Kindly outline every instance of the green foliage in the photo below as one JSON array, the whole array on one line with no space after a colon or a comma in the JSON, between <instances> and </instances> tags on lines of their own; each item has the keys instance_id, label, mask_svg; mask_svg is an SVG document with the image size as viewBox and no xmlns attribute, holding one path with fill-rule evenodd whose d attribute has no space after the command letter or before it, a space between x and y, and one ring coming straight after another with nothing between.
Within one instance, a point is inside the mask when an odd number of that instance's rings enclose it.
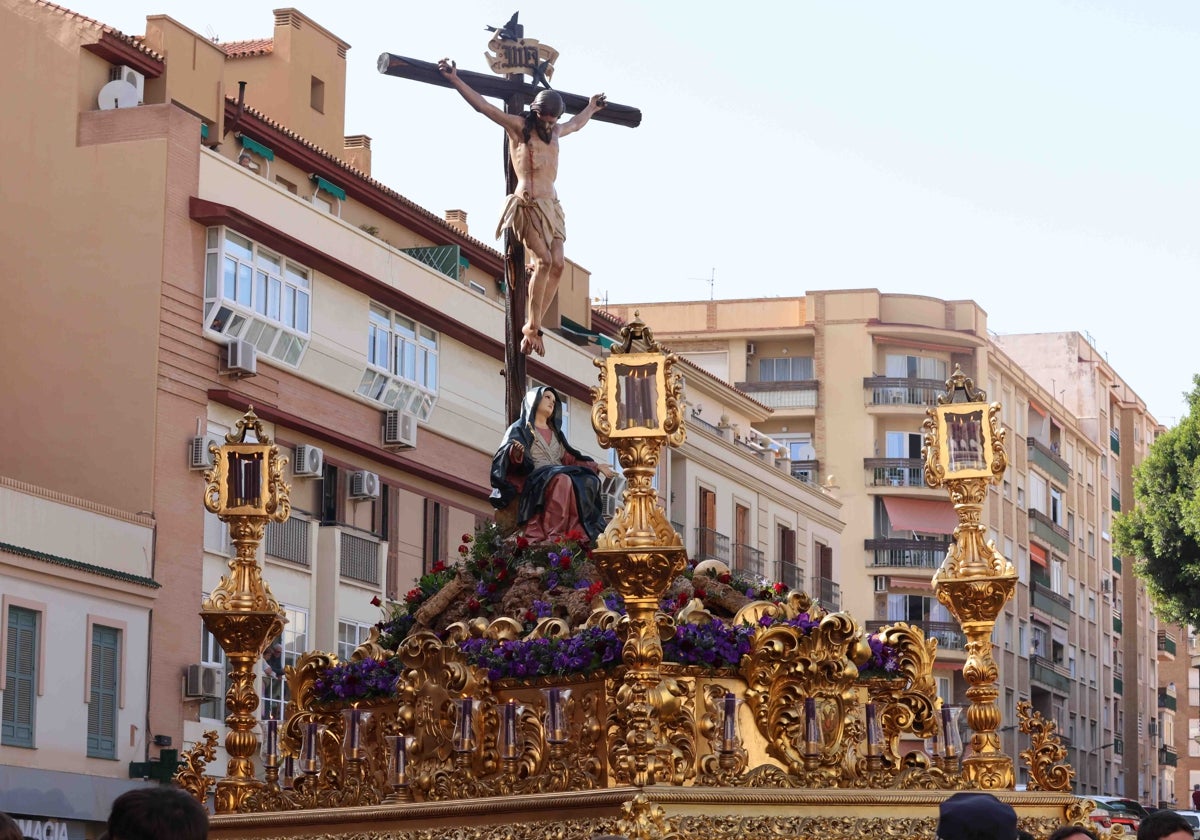
<instances>
[{"instance_id":1,"label":"green foliage","mask_svg":"<svg viewBox=\"0 0 1200 840\"><path fill-rule=\"evenodd\" d=\"M1114 550L1118 555L1142 558L1135 565L1135 571L1146 584L1161 618L1172 622L1200 624L1200 377L1200 373L1193 377L1193 391L1187 395L1189 412L1178 425L1161 435L1151 444L1147 457L1134 471L1134 493L1136 504L1132 510L1117 517L1114 523Z\"/></svg>"}]
</instances>

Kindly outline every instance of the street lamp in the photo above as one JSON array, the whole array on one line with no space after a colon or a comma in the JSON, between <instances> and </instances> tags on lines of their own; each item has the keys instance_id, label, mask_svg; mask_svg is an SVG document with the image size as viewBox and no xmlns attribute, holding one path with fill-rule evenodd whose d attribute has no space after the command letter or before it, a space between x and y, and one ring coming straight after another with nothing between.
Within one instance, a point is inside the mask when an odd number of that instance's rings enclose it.
<instances>
[{"instance_id":1,"label":"street lamp","mask_svg":"<svg viewBox=\"0 0 1200 840\"><path fill-rule=\"evenodd\" d=\"M1098 757L1097 766L1098 787L1102 792L1106 782L1103 771L1103 759ZM1096 747L1088 751L1087 755L1098 755L1103 750L1115 745L1118 741L1113 741Z\"/></svg>"}]
</instances>

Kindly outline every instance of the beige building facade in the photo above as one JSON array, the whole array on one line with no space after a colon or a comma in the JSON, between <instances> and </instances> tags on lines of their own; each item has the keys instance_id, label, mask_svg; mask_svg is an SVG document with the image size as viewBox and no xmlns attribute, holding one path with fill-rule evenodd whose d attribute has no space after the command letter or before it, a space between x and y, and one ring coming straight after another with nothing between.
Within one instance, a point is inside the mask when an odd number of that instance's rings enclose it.
<instances>
[{"instance_id":1,"label":"beige building facade","mask_svg":"<svg viewBox=\"0 0 1200 840\"><path fill-rule=\"evenodd\" d=\"M629 317L635 309L656 325L660 340L705 370L773 409L770 417L752 424L758 443L788 454L793 474L831 493L842 505L841 549L827 569L846 609L874 624L900 620L917 623L939 641L937 676L946 702L965 704L964 639L949 612L933 598L929 578L943 560L956 519L944 493L923 486L921 420L957 365L1002 408L1010 465L1001 485L993 486L985 512L990 538L1019 571L1019 590L997 621L993 647L1001 676L1002 746L1015 760L1028 741L1015 730L1017 701L1028 700L1065 735L1079 793L1128 795L1148 803L1170 800L1175 790L1172 717L1159 703L1160 634L1143 589L1131 572L1132 559L1111 556L1111 519L1121 500L1133 502L1129 475L1158 426L1131 389L1077 333L1058 337L1062 353L991 335L984 310L974 301L949 301L863 289L809 292L803 297L724 301L620 304L608 307L615 317Z\"/></svg>"}]
</instances>

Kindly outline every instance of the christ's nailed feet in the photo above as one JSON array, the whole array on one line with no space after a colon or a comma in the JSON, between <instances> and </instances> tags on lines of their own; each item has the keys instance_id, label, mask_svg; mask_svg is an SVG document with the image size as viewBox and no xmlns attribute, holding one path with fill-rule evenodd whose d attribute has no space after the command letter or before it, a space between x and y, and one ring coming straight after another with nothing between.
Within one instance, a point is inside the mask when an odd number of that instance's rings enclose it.
<instances>
[{"instance_id":1,"label":"christ's nailed feet","mask_svg":"<svg viewBox=\"0 0 1200 840\"><path fill-rule=\"evenodd\" d=\"M520 352L525 355L529 355L535 353L540 356L545 356L545 350L543 340L543 332L539 329L531 329L527 326L522 329L522 339L520 345Z\"/></svg>"}]
</instances>

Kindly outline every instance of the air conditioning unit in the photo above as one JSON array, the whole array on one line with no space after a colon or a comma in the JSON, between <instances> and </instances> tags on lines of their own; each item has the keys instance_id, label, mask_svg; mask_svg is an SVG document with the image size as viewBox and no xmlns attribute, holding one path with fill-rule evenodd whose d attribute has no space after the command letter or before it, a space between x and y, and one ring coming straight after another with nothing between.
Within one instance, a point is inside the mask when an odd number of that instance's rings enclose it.
<instances>
[{"instance_id":1,"label":"air conditioning unit","mask_svg":"<svg viewBox=\"0 0 1200 840\"><path fill-rule=\"evenodd\" d=\"M214 698L221 696L221 667L217 666L201 664L188 665L186 677L185 696L192 698Z\"/></svg>"},{"instance_id":2,"label":"air conditioning unit","mask_svg":"<svg viewBox=\"0 0 1200 840\"><path fill-rule=\"evenodd\" d=\"M296 446L293 467L294 474L298 477L318 477L322 475L324 462L324 455L323 450L315 446L303 444Z\"/></svg>"},{"instance_id":3,"label":"air conditioning unit","mask_svg":"<svg viewBox=\"0 0 1200 840\"><path fill-rule=\"evenodd\" d=\"M384 412L383 430L383 445L387 447L412 448L416 447L418 423L416 415L409 412L397 410L389 410Z\"/></svg>"},{"instance_id":4,"label":"air conditioning unit","mask_svg":"<svg viewBox=\"0 0 1200 840\"><path fill-rule=\"evenodd\" d=\"M257 349L253 343L240 339L234 339L227 342L225 354L225 367L228 372L238 376L249 376L256 375L257 359Z\"/></svg>"},{"instance_id":5,"label":"air conditioning unit","mask_svg":"<svg viewBox=\"0 0 1200 840\"><path fill-rule=\"evenodd\" d=\"M756 346L754 342L748 341L746 344L746 352L747 356L754 356L756 353Z\"/></svg>"},{"instance_id":6,"label":"air conditioning unit","mask_svg":"<svg viewBox=\"0 0 1200 840\"><path fill-rule=\"evenodd\" d=\"M220 436L210 434L193 436L188 442L187 453L189 469L194 470L206 470L213 467L215 456L209 449L210 444L218 446L223 445Z\"/></svg>"},{"instance_id":7,"label":"air conditioning unit","mask_svg":"<svg viewBox=\"0 0 1200 840\"><path fill-rule=\"evenodd\" d=\"M889 579L885 576L874 576L874 591L877 593L888 591Z\"/></svg>"},{"instance_id":8,"label":"air conditioning unit","mask_svg":"<svg viewBox=\"0 0 1200 840\"><path fill-rule=\"evenodd\" d=\"M379 476L375 473L367 471L356 471L351 474L349 498L356 499L377 499L380 494L380 483Z\"/></svg>"},{"instance_id":9,"label":"air conditioning unit","mask_svg":"<svg viewBox=\"0 0 1200 840\"><path fill-rule=\"evenodd\" d=\"M144 101L145 78L144 74L128 66L113 66L110 73L110 81L116 81L121 80L133 85L137 92L137 102L140 106Z\"/></svg>"}]
</instances>

